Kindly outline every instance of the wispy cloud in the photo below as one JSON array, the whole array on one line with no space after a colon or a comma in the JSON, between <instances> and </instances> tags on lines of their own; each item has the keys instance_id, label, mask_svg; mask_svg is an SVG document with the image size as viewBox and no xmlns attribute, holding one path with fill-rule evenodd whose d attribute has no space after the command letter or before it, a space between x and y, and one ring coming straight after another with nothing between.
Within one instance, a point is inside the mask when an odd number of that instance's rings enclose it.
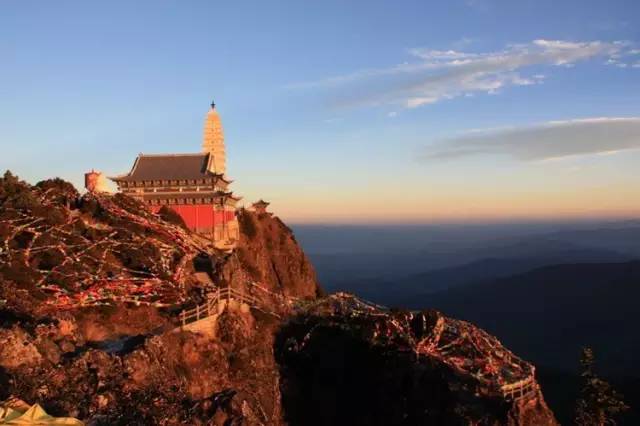
<instances>
[{"instance_id":1,"label":"wispy cloud","mask_svg":"<svg viewBox=\"0 0 640 426\"><path fill-rule=\"evenodd\" d=\"M303 89L321 88L331 91L335 106L363 106L396 105L407 108L412 108L462 96L483 93L494 94L508 87L541 84L544 80L537 67L570 67L578 63L597 58L604 59L605 63L620 64L635 51L629 42L618 41L614 42L595 41L579 42L539 39L528 43L510 45L500 51L486 52L466 52L458 50L443 50L420 48L407 49L412 61L385 68L365 69L316 81L291 84L288 88ZM537 72L530 76L524 73L535 67Z\"/></svg>"},{"instance_id":2,"label":"wispy cloud","mask_svg":"<svg viewBox=\"0 0 640 426\"><path fill-rule=\"evenodd\" d=\"M640 117L620 118L608 117L553 121L526 127L479 130L475 129L461 136L441 141L427 148L421 157L427 160L451 159L481 154L503 154L527 161L558 159L574 155L595 154L604 155L632 149L640 149Z\"/></svg>"}]
</instances>

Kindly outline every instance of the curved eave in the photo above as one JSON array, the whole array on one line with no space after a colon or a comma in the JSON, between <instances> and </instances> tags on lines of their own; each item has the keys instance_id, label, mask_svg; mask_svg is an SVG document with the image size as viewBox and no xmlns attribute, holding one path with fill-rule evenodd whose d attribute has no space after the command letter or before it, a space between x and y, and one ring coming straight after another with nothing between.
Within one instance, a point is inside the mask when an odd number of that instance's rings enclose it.
<instances>
[{"instance_id":1,"label":"curved eave","mask_svg":"<svg viewBox=\"0 0 640 426\"><path fill-rule=\"evenodd\" d=\"M139 163L140 157L144 156L141 152L136 158L132 167L129 173L116 176L112 177L108 177L108 179L113 181L117 183L123 181L129 181L131 176L133 175Z\"/></svg>"},{"instance_id":2,"label":"curved eave","mask_svg":"<svg viewBox=\"0 0 640 426\"><path fill-rule=\"evenodd\" d=\"M231 180L225 177L225 175L223 174L212 173L212 176L224 182L229 185L229 184L233 183L233 180Z\"/></svg>"},{"instance_id":3,"label":"curved eave","mask_svg":"<svg viewBox=\"0 0 640 426\"><path fill-rule=\"evenodd\" d=\"M129 179L129 174L125 174L127 175L120 175L111 177L107 177L107 179L117 183L130 180Z\"/></svg>"},{"instance_id":4,"label":"curved eave","mask_svg":"<svg viewBox=\"0 0 640 426\"><path fill-rule=\"evenodd\" d=\"M222 197L236 201L236 202L242 200L242 197L233 195L233 193L232 192L228 192L218 191L214 194L217 196Z\"/></svg>"}]
</instances>

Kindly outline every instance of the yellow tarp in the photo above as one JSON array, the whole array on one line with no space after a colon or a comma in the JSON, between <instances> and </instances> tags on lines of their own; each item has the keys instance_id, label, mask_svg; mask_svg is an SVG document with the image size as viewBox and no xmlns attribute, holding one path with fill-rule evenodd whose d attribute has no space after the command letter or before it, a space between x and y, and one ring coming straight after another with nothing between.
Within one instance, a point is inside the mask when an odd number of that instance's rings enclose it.
<instances>
[{"instance_id":1,"label":"yellow tarp","mask_svg":"<svg viewBox=\"0 0 640 426\"><path fill-rule=\"evenodd\" d=\"M0 407L0 424L7 424L7 422L15 419L21 416L22 416L23 413L19 411L15 410L11 408L4 408Z\"/></svg>"},{"instance_id":2,"label":"yellow tarp","mask_svg":"<svg viewBox=\"0 0 640 426\"><path fill-rule=\"evenodd\" d=\"M61 425L84 426L84 423L74 418L58 418L48 415L37 403L23 412L10 408L4 408L0 407L0 425L40 425L44 426L55 425Z\"/></svg>"}]
</instances>

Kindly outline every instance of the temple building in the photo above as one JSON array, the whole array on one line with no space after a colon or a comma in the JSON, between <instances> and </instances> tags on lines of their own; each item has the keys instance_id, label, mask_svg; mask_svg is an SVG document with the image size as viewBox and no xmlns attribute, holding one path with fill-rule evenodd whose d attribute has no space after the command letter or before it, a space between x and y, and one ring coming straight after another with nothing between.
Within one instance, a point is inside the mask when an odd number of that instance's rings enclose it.
<instances>
[{"instance_id":1,"label":"temple building","mask_svg":"<svg viewBox=\"0 0 640 426\"><path fill-rule=\"evenodd\" d=\"M258 214L267 214L271 215L271 213L266 211L268 210L267 209L270 204L270 203L261 199L256 202L252 204L253 210Z\"/></svg>"},{"instance_id":2,"label":"temple building","mask_svg":"<svg viewBox=\"0 0 640 426\"><path fill-rule=\"evenodd\" d=\"M239 237L239 228L235 213L239 197L235 197L229 189L231 182L226 176L226 162L223 130L219 115L213 102L205 120L202 153L184 154L139 154L128 174L110 178L117 184L120 191L147 204L152 211L157 212L164 206L168 206L180 215L190 229L200 234L210 237L218 248L226 249L233 248Z\"/></svg>"}]
</instances>

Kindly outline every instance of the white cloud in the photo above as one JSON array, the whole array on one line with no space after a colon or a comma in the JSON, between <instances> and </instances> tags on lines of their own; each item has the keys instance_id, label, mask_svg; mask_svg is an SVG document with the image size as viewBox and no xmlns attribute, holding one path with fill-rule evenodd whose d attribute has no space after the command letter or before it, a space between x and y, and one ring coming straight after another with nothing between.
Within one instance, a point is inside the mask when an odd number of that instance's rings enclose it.
<instances>
[{"instance_id":1,"label":"white cloud","mask_svg":"<svg viewBox=\"0 0 640 426\"><path fill-rule=\"evenodd\" d=\"M439 100L438 97L414 97L416 98L411 98L407 99L406 104L407 108L414 108L419 106L424 105L435 103Z\"/></svg>"},{"instance_id":2,"label":"white cloud","mask_svg":"<svg viewBox=\"0 0 640 426\"><path fill-rule=\"evenodd\" d=\"M408 53L416 57L427 60L456 60L472 58L477 57L477 54L471 53L466 53L453 50L435 50L419 48L412 48L407 50Z\"/></svg>"},{"instance_id":3,"label":"white cloud","mask_svg":"<svg viewBox=\"0 0 640 426\"><path fill-rule=\"evenodd\" d=\"M475 129L460 136L441 141L425 150L423 158L430 160L449 159L481 154L501 154L527 161L556 159L570 156L590 154L607 155L627 150L640 149L640 117L621 118L611 117L592 118L557 121L552 121L532 126L516 128L489 129L482 131Z\"/></svg>"},{"instance_id":4,"label":"white cloud","mask_svg":"<svg viewBox=\"0 0 640 426\"><path fill-rule=\"evenodd\" d=\"M613 65L619 62L618 58L631 55L631 43L595 41L583 42L538 39L527 43L510 45L502 50L482 53L420 48L412 48L407 50L414 60L386 68L360 70L352 73L316 81L292 84L289 88L303 89L322 88L329 91L335 106L375 106L388 104L411 108L476 93L487 93L494 94L509 87L542 84L546 76L539 72L540 67L572 67L577 63L599 58ZM529 76L524 74L531 68L535 68L535 73Z\"/></svg>"}]
</instances>

